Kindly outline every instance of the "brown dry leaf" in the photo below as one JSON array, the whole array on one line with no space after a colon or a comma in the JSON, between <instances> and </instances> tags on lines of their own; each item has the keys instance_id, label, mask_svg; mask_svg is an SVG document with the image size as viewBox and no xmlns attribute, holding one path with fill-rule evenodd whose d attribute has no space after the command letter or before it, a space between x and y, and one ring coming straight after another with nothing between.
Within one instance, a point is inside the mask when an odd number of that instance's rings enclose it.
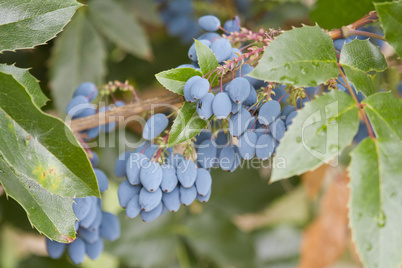
<instances>
[{"instance_id":1,"label":"brown dry leaf","mask_svg":"<svg viewBox=\"0 0 402 268\"><path fill-rule=\"evenodd\" d=\"M348 180L346 173L335 169L329 169L329 175L331 175L332 180L323 197L321 203L319 215L309 227L305 230L302 241L299 268L322 268L327 267L335 262L343 253L348 241L348 219L347 214L348 212L347 205L349 194L349 190L347 186Z\"/></svg>"},{"instance_id":2,"label":"brown dry leaf","mask_svg":"<svg viewBox=\"0 0 402 268\"><path fill-rule=\"evenodd\" d=\"M305 185L309 199L313 199L316 197L320 190L324 179L324 175L327 169L328 165L324 164L318 168L313 171L307 172L305 173L301 176L303 184Z\"/></svg>"}]
</instances>

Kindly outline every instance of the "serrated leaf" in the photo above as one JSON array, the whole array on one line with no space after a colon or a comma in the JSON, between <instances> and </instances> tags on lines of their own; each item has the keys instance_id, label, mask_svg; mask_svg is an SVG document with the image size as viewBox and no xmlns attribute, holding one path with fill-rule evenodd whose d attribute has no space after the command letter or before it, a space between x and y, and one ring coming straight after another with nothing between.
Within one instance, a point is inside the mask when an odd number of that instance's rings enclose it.
<instances>
[{"instance_id":1,"label":"serrated leaf","mask_svg":"<svg viewBox=\"0 0 402 268\"><path fill-rule=\"evenodd\" d=\"M30 48L42 44L55 37L70 20L77 8L82 5L74 0L57 1L51 0L2 0L0 3L0 51Z\"/></svg>"},{"instance_id":2,"label":"serrated leaf","mask_svg":"<svg viewBox=\"0 0 402 268\"><path fill-rule=\"evenodd\" d=\"M402 37L400 33L402 32L402 1L390 1L392 2L379 3L375 3L375 7L378 13L379 18L383 28L387 42L394 48L399 57L402 57Z\"/></svg>"},{"instance_id":3,"label":"serrated leaf","mask_svg":"<svg viewBox=\"0 0 402 268\"><path fill-rule=\"evenodd\" d=\"M96 178L90 163L86 154L70 130L61 120L45 114L34 105L25 88L10 75L0 72L0 155L2 159L13 171L16 177L33 181L51 193L66 197L80 197L91 195L100 196Z\"/></svg>"},{"instance_id":4,"label":"serrated leaf","mask_svg":"<svg viewBox=\"0 0 402 268\"><path fill-rule=\"evenodd\" d=\"M267 48L259 63L253 71L249 75L255 78L268 81L289 84L299 87L316 86L321 83L325 82L331 78L336 78L339 73L333 42L331 38L317 26L305 26L301 28L296 28L279 35Z\"/></svg>"},{"instance_id":5,"label":"serrated leaf","mask_svg":"<svg viewBox=\"0 0 402 268\"><path fill-rule=\"evenodd\" d=\"M48 191L35 182L19 174L9 165L5 162L4 162L0 154L0 181L6 192L6 194L16 200L24 209L27 213L28 218L32 225L41 233L54 240L61 242L66 242L75 239L75 232L74 225L76 218L72 208L73 198L64 198L53 194Z\"/></svg>"},{"instance_id":6,"label":"serrated leaf","mask_svg":"<svg viewBox=\"0 0 402 268\"><path fill-rule=\"evenodd\" d=\"M216 58L216 57L210 48L204 44L197 40L195 40L195 44L198 62L199 65L201 70L204 75L215 69L219 66L219 64Z\"/></svg>"},{"instance_id":7,"label":"serrated leaf","mask_svg":"<svg viewBox=\"0 0 402 268\"><path fill-rule=\"evenodd\" d=\"M399 251L402 247L402 234L399 230L402 219L402 211L400 207L402 202L402 170L400 161L402 158L402 147L401 140L394 136L393 140L379 137L375 140L366 137L351 154L352 159L349 169L351 177L350 186L351 194L349 206L349 216L353 239L354 240L359 254L366 267L400 267L402 260L402 256Z\"/></svg>"},{"instance_id":8,"label":"serrated leaf","mask_svg":"<svg viewBox=\"0 0 402 268\"><path fill-rule=\"evenodd\" d=\"M343 26L347 25L359 19L368 13L368 12L373 10L372 0L361 0L357 1L341 0L317 0L312 9L311 18L316 22L322 27L326 29L330 29L339 28ZM327 11L331 10L331 12Z\"/></svg>"},{"instance_id":9,"label":"serrated leaf","mask_svg":"<svg viewBox=\"0 0 402 268\"><path fill-rule=\"evenodd\" d=\"M169 136L168 142L168 146L170 147L188 140L194 137L201 132L202 129L205 128L209 121L210 120L204 120L200 118L197 112L196 107L197 103L193 103L185 102L181 109L172 126Z\"/></svg>"},{"instance_id":10,"label":"serrated leaf","mask_svg":"<svg viewBox=\"0 0 402 268\"><path fill-rule=\"evenodd\" d=\"M362 102L365 106L365 110L369 117L370 121L373 125L374 130L377 136L393 138L391 136L396 135L402 141L402 100L396 98L390 93L378 93L366 99Z\"/></svg>"},{"instance_id":11,"label":"serrated leaf","mask_svg":"<svg viewBox=\"0 0 402 268\"><path fill-rule=\"evenodd\" d=\"M88 4L88 9L90 18L101 32L105 34L105 36L124 50L138 57L150 60L152 57L152 51L146 35L142 27L134 17L134 14L127 12L117 1L109 0L98 0L92 1Z\"/></svg>"},{"instance_id":12,"label":"serrated leaf","mask_svg":"<svg viewBox=\"0 0 402 268\"><path fill-rule=\"evenodd\" d=\"M298 115L294 118L292 124L286 133L279 146L274 160L273 171L271 178L271 182L292 176L301 174L307 171L315 169L324 163L328 163L338 155L345 147L351 143L357 131L359 123L358 114L358 107L352 98L346 93L339 91L332 91L331 93L323 95L307 103L305 107L298 111Z\"/></svg>"},{"instance_id":13,"label":"serrated leaf","mask_svg":"<svg viewBox=\"0 0 402 268\"><path fill-rule=\"evenodd\" d=\"M375 86L372 80L372 76L368 73L373 71L378 72L382 72L388 67L385 59L378 47L374 45L368 40L360 40L356 39L351 42L344 45L342 49L339 61L343 68L347 77L354 85L357 91L361 91L366 97L379 91Z\"/></svg>"},{"instance_id":14,"label":"serrated leaf","mask_svg":"<svg viewBox=\"0 0 402 268\"><path fill-rule=\"evenodd\" d=\"M402 263L402 257L399 251L402 246L402 235L399 231L402 218L402 212L400 208L402 201L402 168L400 161L402 157L402 120L400 116L402 112L402 100L394 97L389 93L380 93L371 96L364 100L365 110L376 135L376 139L365 138L351 154L352 160L349 169L351 177L350 187L351 191L349 218L353 237L362 260L366 267L399 267Z\"/></svg>"},{"instance_id":15,"label":"serrated leaf","mask_svg":"<svg viewBox=\"0 0 402 268\"><path fill-rule=\"evenodd\" d=\"M50 72L52 95L60 114L65 114L65 108L72 96L73 92L80 83L87 81L92 82L98 85L102 84L104 76L106 72L106 50L104 46L103 41L96 30L86 16L85 10L79 10L76 15L60 36L56 40L52 52Z\"/></svg>"},{"instance_id":16,"label":"serrated leaf","mask_svg":"<svg viewBox=\"0 0 402 268\"><path fill-rule=\"evenodd\" d=\"M201 72L192 68L174 68L176 69L172 69L165 71L161 72L155 75L155 76L159 83L160 83L167 89L173 92L178 94L183 95L183 89L184 85L188 79L194 76L202 76Z\"/></svg>"},{"instance_id":17,"label":"serrated leaf","mask_svg":"<svg viewBox=\"0 0 402 268\"><path fill-rule=\"evenodd\" d=\"M16 67L13 65L0 64L0 72L6 73L12 75L14 79L15 79L28 90L28 93L32 98L33 103L39 107L41 107L45 105L48 100L48 99L43 93L39 86L38 82L35 77L34 77L29 73L29 69L24 69Z\"/></svg>"}]
</instances>

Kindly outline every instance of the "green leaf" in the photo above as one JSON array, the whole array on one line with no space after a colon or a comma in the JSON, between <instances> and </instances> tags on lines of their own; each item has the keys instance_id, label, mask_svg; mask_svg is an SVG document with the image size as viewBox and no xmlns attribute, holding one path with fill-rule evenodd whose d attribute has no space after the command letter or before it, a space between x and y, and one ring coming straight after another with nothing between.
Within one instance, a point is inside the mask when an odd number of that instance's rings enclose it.
<instances>
[{"instance_id":1,"label":"green leaf","mask_svg":"<svg viewBox=\"0 0 402 268\"><path fill-rule=\"evenodd\" d=\"M375 132L378 137L387 137L392 138L396 136L402 141L402 100L396 98L390 93L378 93L364 100L362 103L366 105L365 110L373 126Z\"/></svg>"},{"instance_id":2,"label":"green leaf","mask_svg":"<svg viewBox=\"0 0 402 268\"><path fill-rule=\"evenodd\" d=\"M390 93L381 93L370 96L363 101L366 112L376 135L376 139L366 138L351 154L352 160L349 169L351 176L350 188L351 192L349 216L351 224L353 237L362 260L366 267L399 267L402 262L402 257L399 251L402 246L402 235L399 231L402 214L400 207L402 200L402 168L400 164L402 157L402 120L400 116L402 112L402 100L394 98Z\"/></svg>"},{"instance_id":3,"label":"green leaf","mask_svg":"<svg viewBox=\"0 0 402 268\"><path fill-rule=\"evenodd\" d=\"M341 0L317 0L314 5L311 12L311 18L316 22L322 27L326 29L341 28L339 27L345 26L359 19L374 9L373 5L372 0L361 0L357 1ZM378 2L380 1L373 1Z\"/></svg>"},{"instance_id":4,"label":"green leaf","mask_svg":"<svg viewBox=\"0 0 402 268\"><path fill-rule=\"evenodd\" d=\"M42 44L55 37L70 20L77 8L82 5L74 0L57 1L51 0L2 0L0 3L0 51L7 50L11 50L29 48Z\"/></svg>"},{"instance_id":5,"label":"green leaf","mask_svg":"<svg viewBox=\"0 0 402 268\"><path fill-rule=\"evenodd\" d=\"M21 180L28 180L36 183L51 193L66 197L80 197L91 195L100 196L96 178L90 163L86 154L70 130L61 120L45 114L34 105L25 88L10 75L0 72L0 127L2 135L0 135L0 156L5 164L9 166L13 174Z\"/></svg>"},{"instance_id":6,"label":"green leaf","mask_svg":"<svg viewBox=\"0 0 402 268\"><path fill-rule=\"evenodd\" d=\"M257 66L249 75L255 78L272 82L291 84L297 87L314 86L325 82L331 78L336 78L339 73L333 42L331 38L317 26L306 26L285 32L277 37L266 49L262 58Z\"/></svg>"},{"instance_id":7,"label":"green leaf","mask_svg":"<svg viewBox=\"0 0 402 268\"><path fill-rule=\"evenodd\" d=\"M203 74L205 75L219 66L219 64L214 54L210 48L204 44L197 40L195 40L195 44L198 62L198 63ZM213 76L211 76L212 80Z\"/></svg>"},{"instance_id":8,"label":"green leaf","mask_svg":"<svg viewBox=\"0 0 402 268\"><path fill-rule=\"evenodd\" d=\"M18 68L13 65L0 64L0 72L10 74L22 85L28 90L28 93L32 98L33 103L39 107L40 107L44 106L48 100L48 99L43 93L39 86L37 79L34 77L29 73L29 69L26 69Z\"/></svg>"},{"instance_id":9,"label":"green leaf","mask_svg":"<svg viewBox=\"0 0 402 268\"><path fill-rule=\"evenodd\" d=\"M378 72L382 72L388 67L385 59L378 47L373 44L368 40L362 40L355 39L352 42L345 44L341 52L340 59L339 61L343 68L347 77L354 85L357 91L361 91L366 97L379 91L375 86L372 80L372 76L368 73L373 71Z\"/></svg>"},{"instance_id":10,"label":"green leaf","mask_svg":"<svg viewBox=\"0 0 402 268\"><path fill-rule=\"evenodd\" d=\"M400 208L402 201L402 170L400 161L402 158L402 147L401 140L394 136L393 140L386 138L379 138L375 140L368 138L361 142L357 148L351 153L352 160L349 169L351 176L350 188L351 194L349 206L349 216L353 239L354 240L361 258L366 267L400 267L402 261L402 257L400 253L402 246L402 234L399 230L402 217L402 212Z\"/></svg>"},{"instance_id":11,"label":"green leaf","mask_svg":"<svg viewBox=\"0 0 402 268\"><path fill-rule=\"evenodd\" d=\"M183 89L184 85L188 79L194 76L202 76L201 72L192 68L174 68L176 69L172 69L165 71L161 72L155 75L156 79L167 89L175 93L183 95Z\"/></svg>"},{"instance_id":12,"label":"green leaf","mask_svg":"<svg viewBox=\"0 0 402 268\"><path fill-rule=\"evenodd\" d=\"M358 114L358 107L352 98L346 93L339 91L332 91L331 93L323 95L307 103L305 107L298 111L298 115L294 118L293 123L288 130L277 149L277 153L274 160L273 171L271 179L272 182L312 170L324 163L328 163L342 151L345 147L351 143L357 131L359 123ZM336 164L336 162L331 163Z\"/></svg>"},{"instance_id":13,"label":"green leaf","mask_svg":"<svg viewBox=\"0 0 402 268\"><path fill-rule=\"evenodd\" d=\"M205 128L209 121L210 120L202 120L197 113L196 108L197 103L193 103L185 102L180 111L172 126L170 133L168 142L168 146L170 147L188 140L194 137L201 132L202 129Z\"/></svg>"},{"instance_id":14,"label":"green leaf","mask_svg":"<svg viewBox=\"0 0 402 268\"><path fill-rule=\"evenodd\" d=\"M72 241L75 237L75 232L74 225L76 218L72 208L73 198L64 198L53 194L41 187L38 183L19 174L14 168L4 161L0 154L0 180L8 196L10 196L18 202L24 209L27 213L28 218L32 225L41 233L54 240L61 242Z\"/></svg>"},{"instance_id":15,"label":"green leaf","mask_svg":"<svg viewBox=\"0 0 402 268\"><path fill-rule=\"evenodd\" d=\"M376 9L384 30L386 40L395 50L399 57L402 57L402 37L400 33L402 32L402 1L393 1L392 2L378 3L374 4Z\"/></svg>"},{"instance_id":16,"label":"green leaf","mask_svg":"<svg viewBox=\"0 0 402 268\"><path fill-rule=\"evenodd\" d=\"M107 0L96 0L90 2L88 5L88 9L90 18L101 32L105 34L105 36L124 50L138 57L150 60L152 56L151 48L146 35L142 27L134 17L134 14L128 12L117 1Z\"/></svg>"},{"instance_id":17,"label":"green leaf","mask_svg":"<svg viewBox=\"0 0 402 268\"><path fill-rule=\"evenodd\" d=\"M72 96L73 92L80 83L87 81L93 82L98 85L102 84L106 69L106 50L101 38L86 16L85 10L79 10L71 22L57 39L53 48L50 69L50 73L52 93L57 108L60 114L65 114L65 108Z\"/></svg>"}]
</instances>

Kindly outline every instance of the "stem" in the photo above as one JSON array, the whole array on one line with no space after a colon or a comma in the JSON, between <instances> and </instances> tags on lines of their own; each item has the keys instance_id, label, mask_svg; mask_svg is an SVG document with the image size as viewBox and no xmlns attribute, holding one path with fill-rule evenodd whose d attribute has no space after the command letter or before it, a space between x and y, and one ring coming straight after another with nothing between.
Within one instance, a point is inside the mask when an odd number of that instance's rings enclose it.
<instances>
[{"instance_id":1,"label":"stem","mask_svg":"<svg viewBox=\"0 0 402 268\"><path fill-rule=\"evenodd\" d=\"M105 115L105 124L112 122L120 121L124 120L129 117L135 115L140 115L153 109L154 107L156 111L166 110L161 104L169 105L173 105L177 106L183 104L184 100L182 96L172 93L159 97L145 100L139 103L128 104L124 106L120 107L116 107L113 111L106 111L104 117ZM96 114L90 116L72 120L70 122L66 121L69 125L73 132L77 134L81 131L93 128L100 125L100 114Z\"/></svg>"},{"instance_id":2,"label":"stem","mask_svg":"<svg viewBox=\"0 0 402 268\"><path fill-rule=\"evenodd\" d=\"M367 116L364 110L364 106L360 104L353 91L342 69L341 68L340 64L338 63L337 65L341 75L343 78L351 95L355 101L359 108L359 111L364 120L368 130L369 134L370 137L374 139L375 139L375 136L372 129L367 117Z\"/></svg>"},{"instance_id":3,"label":"stem","mask_svg":"<svg viewBox=\"0 0 402 268\"><path fill-rule=\"evenodd\" d=\"M355 35L366 36L372 38L378 39L381 40L386 41L384 37L380 35L374 33L363 31L356 30L350 29L347 27L342 27L341 29L345 38L348 37Z\"/></svg>"},{"instance_id":4,"label":"stem","mask_svg":"<svg viewBox=\"0 0 402 268\"><path fill-rule=\"evenodd\" d=\"M372 11L370 12L360 19L347 26L350 29L354 30L362 27L366 25L374 22L378 20L378 15L376 11ZM343 33L342 28L328 32L333 40L345 38L343 35Z\"/></svg>"}]
</instances>

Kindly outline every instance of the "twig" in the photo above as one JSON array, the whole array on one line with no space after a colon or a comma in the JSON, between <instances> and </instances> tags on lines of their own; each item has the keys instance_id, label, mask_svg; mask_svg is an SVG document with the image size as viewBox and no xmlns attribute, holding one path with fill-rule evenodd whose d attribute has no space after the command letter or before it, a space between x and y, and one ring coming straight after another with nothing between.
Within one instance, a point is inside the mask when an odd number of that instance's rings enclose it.
<instances>
[{"instance_id":1,"label":"twig","mask_svg":"<svg viewBox=\"0 0 402 268\"><path fill-rule=\"evenodd\" d=\"M347 26L347 28L354 30L355 30L362 27L366 25L374 22L378 20L378 15L376 11L372 11L360 19ZM333 40L345 38L342 28L328 32Z\"/></svg>"},{"instance_id":2,"label":"twig","mask_svg":"<svg viewBox=\"0 0 402 268\"><path fill-rule=\"evenodd\" d=\"M131 116L136 115L140 115L151 110L151 109L155 108L156 111L160 111L164 109L163 105L178 105L184 103L184 98L180 95L172 93L166 95L155 98L143 100L143 101L125 105L126 106L120 107L116 107L114 110L103 113L77 119L71 121L71 125L70 126L74 133L78 133L81 131L93 128L100 125L100 117L102 117L102 122L107 123L123 120Z\"/></svg>"}]
</instances>

